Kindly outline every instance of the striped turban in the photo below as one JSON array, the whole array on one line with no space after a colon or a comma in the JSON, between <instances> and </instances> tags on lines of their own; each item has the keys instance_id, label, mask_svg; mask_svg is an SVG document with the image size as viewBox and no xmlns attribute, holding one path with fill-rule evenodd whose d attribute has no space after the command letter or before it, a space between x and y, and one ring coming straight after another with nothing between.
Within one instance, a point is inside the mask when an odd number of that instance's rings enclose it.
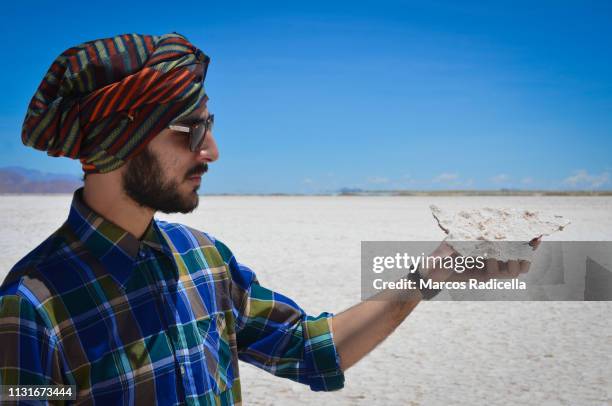
<instances>
[{"instance_id":1,"label":"striped turban","mask_svg":"<svg viewBox=\"0 0 612 406\"><path fill-rule=\"evenodd\" d=\"M80 160L85 173L104 173L116 169L142 150L161 131L173 121L186 116L199 107L205 98L204 81L210 59L183 36L173 33L160 36L129 34L91 41L71 48L62 53L52 64L30 102L22 130L22 140L24 144L47 152L51 157L64 156Z\"/></svg>"}]
</instances>

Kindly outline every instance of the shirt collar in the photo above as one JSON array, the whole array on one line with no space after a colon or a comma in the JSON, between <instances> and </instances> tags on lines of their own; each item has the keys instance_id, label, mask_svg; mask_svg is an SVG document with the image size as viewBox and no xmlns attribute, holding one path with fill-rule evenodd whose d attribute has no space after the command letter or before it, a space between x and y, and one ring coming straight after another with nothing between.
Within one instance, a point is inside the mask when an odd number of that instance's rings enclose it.
<instances>
[{"instance_id":1,"label":"shirt collar","mask_svg":"<svg viewBox=\"0 0 612 406\"><path fill-rule=\"evenodd\" d=\"M82 197L83 188L79 188L74 193L67 224L84 246L103 264L106 271L123 287L140 259L139 254L142 246L146 245L160 252L168 252L168 248L161 242L165 240L159 236L161 232L154 218L150 223L141 240L112 222L106 219L87 206Z\"/></svg>"}]
</instances>

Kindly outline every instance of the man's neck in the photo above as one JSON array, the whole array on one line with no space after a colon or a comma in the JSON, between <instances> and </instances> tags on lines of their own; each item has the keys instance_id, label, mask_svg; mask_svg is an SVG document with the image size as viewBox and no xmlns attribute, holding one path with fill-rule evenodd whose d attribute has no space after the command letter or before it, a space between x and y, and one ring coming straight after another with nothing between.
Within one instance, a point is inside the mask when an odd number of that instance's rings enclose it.
<instances>
[{"instance_id":1,"label":"man's neck","mask_svg":"<svg viewBox=\"0 0 612 406\"><path fill-rule=\"evenodd\" d=\"M110 221L133 235L138 239L142 237L149 225L154 214L153 209L142 207L124 193L121 184L121 178L115 179L90 173L85 181L83 193L83 200L89 207L107 220Z\"/></svg>"}]
</instances>

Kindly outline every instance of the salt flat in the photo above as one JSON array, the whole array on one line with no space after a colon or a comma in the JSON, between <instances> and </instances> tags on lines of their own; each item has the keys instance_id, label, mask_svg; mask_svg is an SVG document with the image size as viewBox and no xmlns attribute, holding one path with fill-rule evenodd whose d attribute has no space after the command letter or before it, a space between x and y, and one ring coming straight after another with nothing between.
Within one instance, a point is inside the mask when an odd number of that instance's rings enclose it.
<instances>
[{"instance_id":1,"label":"salt flat","mask_svg":"<svg viewBox=\"0 0 612 406\"><path fill-rule=\"evenodd\" d=\"M315 393L300 385L274 377L249 365L241 364L244 404L314 404L324 402L334 405L397 404L434 405L499 405L518 404L541 405L595 405L612 404L612 302L436 302L421 304L396 332L368 357L347 372L345 389L332 393ZM458 210L485 206L523 208L561 214L573 223L564 231L549 238L566 241L612 240L612 197L504 197L500 196L480 197L239 197L203 196L199 209L188 215L158 215L162 219L184 223L212 234L226 243L239 260L255 270L262 284L292 297L311 315L325 311L338 312L360 301L360 240L439 240L445 237L430 214L429 205L434 204L446 209ZM0 259L0 279L15 262L61 225L67 214L71 195L24 196L0 196L0 248L4 255Z\"/></svg>"}]
</instances>

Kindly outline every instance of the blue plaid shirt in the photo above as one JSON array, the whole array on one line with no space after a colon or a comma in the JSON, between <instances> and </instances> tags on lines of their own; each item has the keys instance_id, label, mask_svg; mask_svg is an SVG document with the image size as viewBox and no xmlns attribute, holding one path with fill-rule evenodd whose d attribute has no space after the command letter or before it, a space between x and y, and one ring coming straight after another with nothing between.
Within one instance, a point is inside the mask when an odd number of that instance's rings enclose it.
<instances>
[{"instance_id":1,"label":"blue plaid shirt","mask_svg":"<svg viewBox=\"0 0 612 406\"><path fill-rule=\"evenodd\" d=\"M77 403L109 405L148 404L240 404L241 396L238 359L248 362L276 375L309 385L314 390L336 390L343 386L344 379L328 322L329 312L311 318L289 298L261 286L252 270L237 262L228 247L209 235L182 225L153 220L141 240L96 214L85 205L79 189L75 194L68 219L56 232L19 262L9 273L0 290L0 376L2 385L77 385Z\"/></svg>"}]
</instances>

